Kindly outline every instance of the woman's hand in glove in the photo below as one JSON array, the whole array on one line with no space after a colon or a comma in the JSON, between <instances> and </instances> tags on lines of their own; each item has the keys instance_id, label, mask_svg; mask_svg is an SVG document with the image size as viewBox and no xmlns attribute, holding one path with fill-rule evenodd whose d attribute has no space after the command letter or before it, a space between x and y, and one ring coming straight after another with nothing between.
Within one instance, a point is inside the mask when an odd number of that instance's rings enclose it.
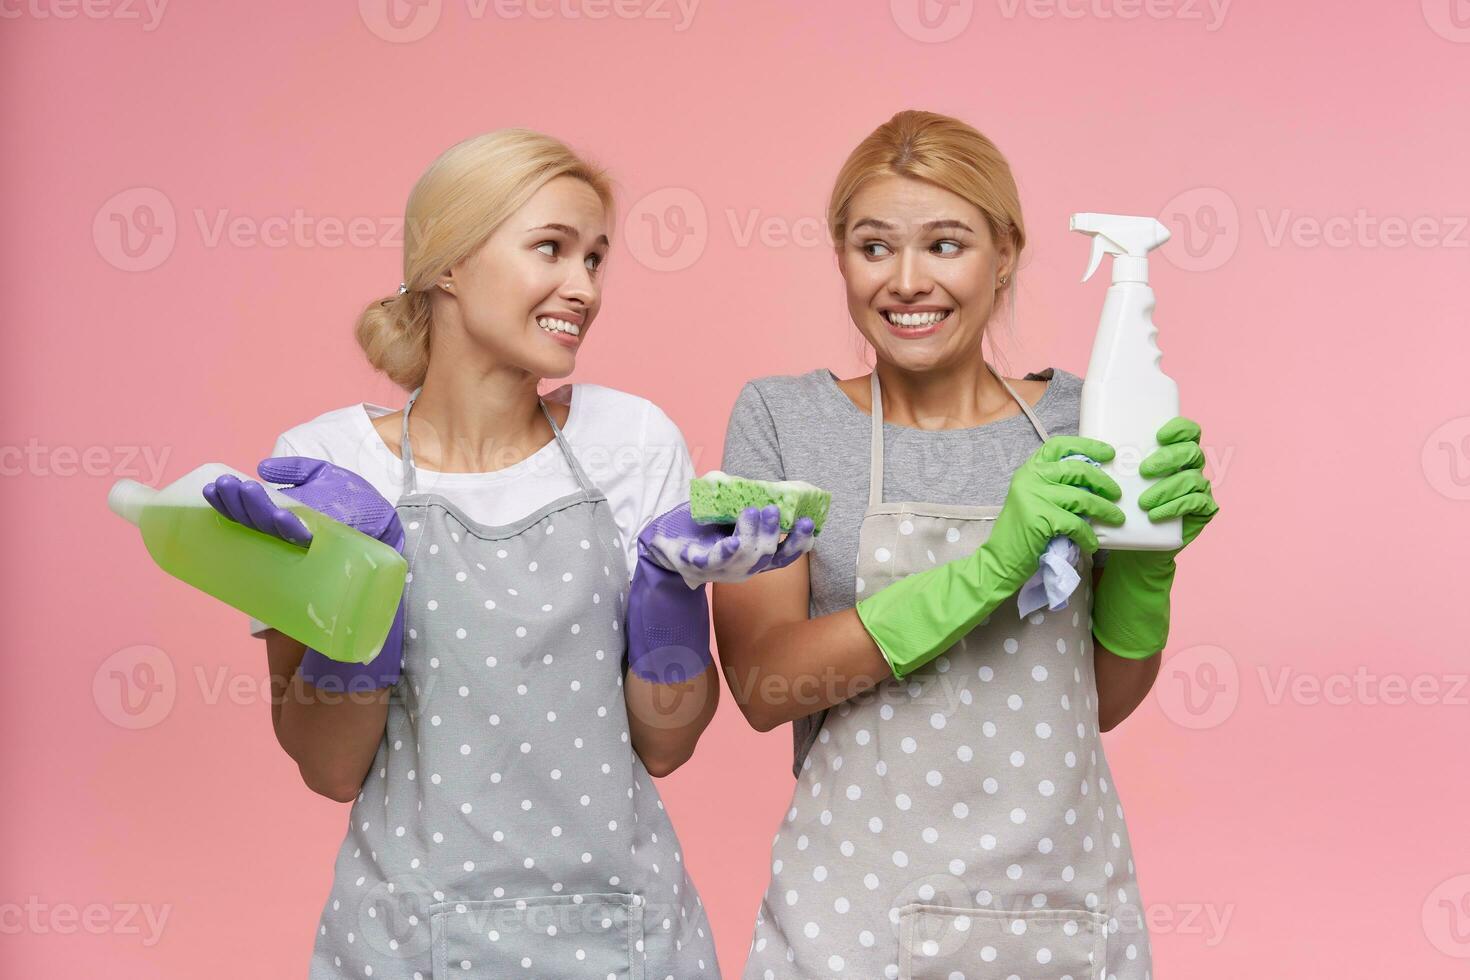
<instances>
[{"instance_id":1,"label":"woman's hand in glove","mask_svg":"<svg viewBox=\"0 0 1470 980\"><path fill-rule=\"evenodd\" d=\"M396 509L364 477L324 460L298 456L267 458L256 467L261 479L274 484L288 484L280 492L321 513L385 543L402 553L406 536ZM203 496L220 514L246 526L302 546L308 546L313 535L297 514L275 504L260 483L224 474L202 488ZM308 647L298 671L305 680L320 689L333 691L374 690L396 684L401 672L403 640L404 603L402 599L379 654L366 664L337 662Z\"/></svg>"},{"instance_id":2,"label":"woman's hand in glove","mask_svg":"<svg viewBox=\"0 0 1470 980\"><path fill-rule=\"evenodd\" d=\"M769 569L785 567L810 550L814 543L814 523L810 517L799 518L789 534L781 541L779 508L773 504L762 509L746 508L733 527L726 524L699 524L692 519L687 502L652 520L639 537L639 550L664 569L679 574L690 589L711 582L740 582Z\"/></svg>"},{"instance_id":3,"label":"woman's hand in glove","mask_svg":"<svg viewBox=\"0 0 1470 980\"><path fill-rule=\"evenodd\" d=\"M1116 451L1107 443L1075 435L1048 438L1013 474L1003 506L985 542L970 555L896 581L856 604L857 615L897 677L903 677L948 649L1023 585L1036 570L1040 556L1055 535L1067 535L1090 555L1099 543L1088 519L1120 526L1126 516L1112 501L1121 498L1121 489L1112 478L1084 460L1062 460L1067 454L1083 454L1102 463L1113 458Z\"/></svg>"},{"instance_id":4,"label":"woman's hand in glove","mask_svg":"<svg viewBox=\"0 0 1470 980\"><path fill-rule=\"evenodd\" d=\"M1166 643L1170 622L1170 600L1178 553L1193 540L1220 509L1213 497L1211 484L1202 472L1205 459L1199 443L1202 434L1199 425L1181 415L1164 424L1155 435L1160 446L1140 463L1139 474L1158 481L1138 496L1138 504L1154 522L1182 517L1182 541L1181 548L1165 551L1111 550L1095 593L1093 605L1093 632L1101 646L1127 659L1144 659L1161 651Z\"/></svg>"},{"instance_id":5,"label":"woman's hand in glove","mask_svg":"<svg viewBox=\"0 0 1470 980\"><path fill-rule=\"evenodd\" d=\"M637 539L637 561L629 593L628 668L641 679L656 684L680 683L698 676L713 662L709 649L709 611L704 585L709 582L740 582L768 569L784 567L812 548L813 522L807 516L799 519L791 534L779 543L779 507L747 508L731 532L730 525L703 525L693 521L687 501L651 521Z\"/></svg>"},{"instance_id":6,"label":"woman's hand in glove","mask_svg":"<svg viewBox=\"0 0 1470 980\"><path fill-rule=\"evenodd\" d=\"M1179 415L1158 429L1156 438L1160 446L1141 462L1139 472L1144 477L1159 480L1139 496L1138 504L1155 523L1182 516L1182 543L1180 548L1170 552L1131 552L1140 555L1168 555L1171 559L1191 543L1220 509L1213 497L1211 482L1202 474L1205 459L1200 443L1202 432L1198 423Z\"/></svg>"},{"instance_id":7,"label":"woman's hand in glove","mask_svg":"<svg viewBox=\"0 0 1470 980\"><path fill-rule=\"evenodd\" d=\"M369 482L353 472L324 460L298 456L267 458L256 467L261 479L274 484L288 484L279 491L307 506L402 551L404 532L395 509ZM275 504L260 483L225 474L203 487L203 496L220 514L246 526L303 546L310 543L311 532L296 514Z\"/></svg>"},{"instance_id":8,"label":"woman's hand in glove","mask_svg":"<svg viewBox=\"0 0 1470 980\"><path fill-rule=\"evenodd\" d=\"M1069 536L1087 555L1097 551L1099 541L1089 521L1093 520L1113 526L1124 524L1125 515L1115 503L1123 494L1116 480L1084 459L1062 459L1071 454L1084 455L1102 464L1114 458L1115 450L1108 443L1084 437L1064 435L1049 438L1013 474L1004 504L986 541L981 546L999 577L998 585L1014 593L1037 569L1039 558L1055 535Z\"/></svg>"}]
</instances>

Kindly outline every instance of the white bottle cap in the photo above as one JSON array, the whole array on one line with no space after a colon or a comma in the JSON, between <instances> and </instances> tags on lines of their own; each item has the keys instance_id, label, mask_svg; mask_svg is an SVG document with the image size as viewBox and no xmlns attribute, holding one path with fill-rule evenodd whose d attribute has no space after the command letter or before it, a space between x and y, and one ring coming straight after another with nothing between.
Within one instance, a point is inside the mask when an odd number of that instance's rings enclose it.
<instances>
[{"instance_id":1,"label":"white bottle cap","mask_svg":"<svg viewBox=\"0 0 1470 980\"><path fill-rule=\"evenodd\" d=\"M130 479L119 479L109 491L107 501L109 507L114 513L135 525L140 523L143 508L157 492L154 488Z\"/></svg>"}]
</instances>

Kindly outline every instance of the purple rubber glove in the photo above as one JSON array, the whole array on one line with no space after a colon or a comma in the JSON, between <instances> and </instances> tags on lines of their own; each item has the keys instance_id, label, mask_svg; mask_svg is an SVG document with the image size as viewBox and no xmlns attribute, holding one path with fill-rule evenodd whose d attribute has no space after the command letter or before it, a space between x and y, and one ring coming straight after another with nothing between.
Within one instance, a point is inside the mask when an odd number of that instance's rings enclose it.
<instances>
[{"instance_id":1,"label":"purple rubber glove","mask_svg":"<svg viewBox=\"0 0 1470 980\"><path fill-rule=\"evenodd\" d=\"M287 484L280 492L403 553L405 534L395 508L361 477L351 471L320 459L297 457L269 457L256 467L261 479L273 484ZM379 654L367 664L337 662L308 647L298 670L303 679L317 688L335 693L376 690L396 684L402 668L404 604L402 600ZM274 504L261 484L226 474L203 487L203 496L220 514L246 526L302 546L310 545L311 532L295 513Z\"/></svg>"},{"instance_id":2,"label":"purple rubber glove","mask_svg":"<svg viewBox=\"0 0 1470 980\"><path fill-rule=\"evenodd\" d=\"M655 564L641 535L637 546L638 560L630 587L628 611L628 668L641 679L651 684L675 684L690 680L706 671L713 662L710 650L709 607L705 588L701 585L690 588L680 576Z\"/></svg>"},{"instance_id":3,"label":"purple rubber glove","mask_svg":"<svg viewBox=\"0 0 1470 980\"><path fill-rule=\"evenodd\" d=\"M779 508L773 504L762 509L746 508L741 514L732 532L729 524L699 524L693 520L688 503L684 503L653 520L640 536L640 547L646 546L651 559L664 569L679 574L690 588L709 582L742 582L766 570L786 567L814 546L814 523L810 517L799 518L785 539L781 540Z\"/></svg>"},{"instance_id":4,"label":"purple rubber glove","mask_svg":"<svg viewBox=\"0 0 1470 980\"><path fill-rule=\"evenodd\" d=\"M779 509L773 505L762 511L752 507L743 512L732 535L729 525L702 525L693 520L686 502L651 521L637 539L638 562L630 589L628 618L629 667L639 678L654 684L678 683L696 677L711 666L708 603L704 583L742 581L768 569L783 567L811 549L813 541L813 521L802 517L785 541L779 543Z\"/></svg>"}]
</instances>

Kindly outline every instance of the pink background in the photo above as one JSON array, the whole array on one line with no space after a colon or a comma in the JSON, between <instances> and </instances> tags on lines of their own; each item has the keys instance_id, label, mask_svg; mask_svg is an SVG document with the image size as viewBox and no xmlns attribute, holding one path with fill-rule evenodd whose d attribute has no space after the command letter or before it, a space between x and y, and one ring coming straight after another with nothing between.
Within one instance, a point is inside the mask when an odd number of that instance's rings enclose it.
<instances>
[{"instance_id":1,"label":"pink background","mask_svg":"<svg viewBox=\"0 0 1470 980\"><path fill-rule=\"evenodd\" d=\"M820 224L827 193L846 152L898 108L954 113L993 137L1014 165L1031 237L1007 373L1058 366L1083 374L1106 279L1079 284L1088 248L1066 223L1080 209L1157 215L1176 232L1153 267L1165 364L1203 430L1222 515L1181 562L1173 635L1154 694L1105 742L1129 818L1161 978L1463 976L1470 965L1465 563L1470 511L1470 395L1466 395L1470 17L1465 1L1236 4L1091 0L931 4L922 22L916 2L702 2L689 19L667 0L563 0L480 6L463 0L339 3L169 4L156 22L145 7L33 0L4 6L0 51L5 128L3 432L7 541L0 961L5 976L216 977L303 976L348 808L310 794L269 730L264 651L238 614L159 572L103 498L118 476L165 483L208 459L251 469L284 428L359 399L401 405L402 393L368 369L349 332L361 303L396 286L401 252L384 238L422 167L453 141L508 124L563 137L611 167L623 193L603 315L575 376L649 396L681 424L700 472L717 466L728 410L745 379L827 365L846 377L865 371ZM726 976L738 977L767 870L768 845L790 797L790 732L753 733L728 697L693 762L660 784L713 921ZM356 219L368 230L354 245L317 223ZM279 219L300 215L310 226L265 243Z\"/></svg>"}]
</instances>

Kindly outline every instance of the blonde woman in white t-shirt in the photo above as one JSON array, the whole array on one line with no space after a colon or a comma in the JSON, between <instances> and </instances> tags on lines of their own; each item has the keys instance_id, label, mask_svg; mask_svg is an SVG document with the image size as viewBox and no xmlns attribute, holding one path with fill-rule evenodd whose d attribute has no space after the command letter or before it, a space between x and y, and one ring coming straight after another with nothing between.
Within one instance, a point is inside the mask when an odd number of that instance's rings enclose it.
<instances>
[{"instance_id":1,"label":"blonde woman in white t-shirt","mask_svg":"<svg viewBox=\"0 0 1470 980\"><path fill-rule=\"evenodd\" d=\"M812 545L809 525L780 540L775 511L746 511L737 527L699 527L688 516L689 455L677 427L651 402L607 387L579 383L538 398L540 380L567 376L595 328L613 217L612 192L604 173L555 140L527 130L502 130L451 147L430 166L410 194L405 221L404 281L398 293L367 306L356 334L370 361L411 394L401 412L363 403L338 409L284 432L259 474L301 500L401 549L410 565L400 617L372 664L338 664L259 622L271 664L276 735L314 791L354 805L316 937L311 977L414 978L472 969L474 975L718 977L712 936L653 781L687 761L716 708L719 683L710 658L706 581L737 581L792 562ZM220 478L205 495L225 515L302 544L310 533L254 482Z\"/></svg>"}]
</instances>

